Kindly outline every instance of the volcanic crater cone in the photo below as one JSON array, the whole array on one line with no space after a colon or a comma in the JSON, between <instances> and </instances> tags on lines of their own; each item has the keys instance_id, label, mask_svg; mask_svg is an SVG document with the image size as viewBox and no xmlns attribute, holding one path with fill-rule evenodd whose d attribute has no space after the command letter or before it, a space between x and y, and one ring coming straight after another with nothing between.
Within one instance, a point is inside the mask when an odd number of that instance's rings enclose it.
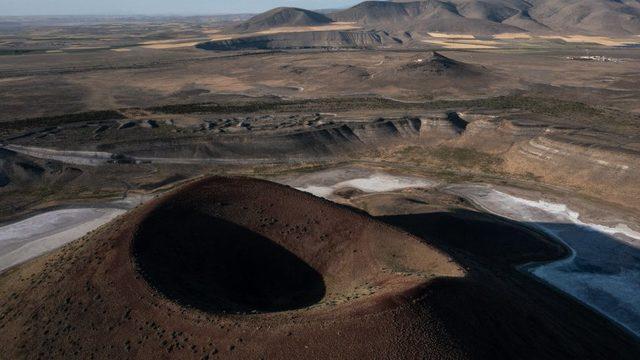
<instances>
[{"instance_id":1,"label":"volcanic crater cone","mask_svg":"<svg viewBox=\"0 0 640 360\"><path fill-rule=\"evenodd\" d=\"M256 179L215 177L195 182L137 208L106 226L52 253L12 269L0 278L0 293L6 295L0 334L20 334L6 350L10 357L18 358L32 354L45 354L51 358L125 358L156 358L168 356L195 358L221 353L249 357L285 358L301 351L312 357L326 357L339 351L345 355L385 353L402 358L420 351L425 344L423 317L414 305L434 278L461 277L465 272L447 256L413 236L377 221L370 217L286 186ZM356 340L363 336L368 338L364 343Z\"/></svg>"},{"instance_id":2,"label":"volcanic crater cone","mask_svg":"<svg viewBox=\"0 0 640 360\"><path fill-rule=\"evenodd\" d=\"M414 58L411 62L401 65L399 69L401 73L404 72L419 76L420 74L435 75L465 76L482 75L482 68L451 59L437 52L430 52L428 53Z\"/></svg>"},{"instance_id":3,"label":"volcanic crater cone","mask_svg":"<svg viewBox=\"0 0 640 360\"><path fill-rule=\"evenodd\" d=\"M141 221L133 241L133 256L139 269L152 286L167 297L181 304L215 313L233 312L238 313L275 312L313 307L317 314L336 306L349 305L355 309L383 307L384 300L410 292L435 275L459 275L459 269L443 255L416 239L366 217L286 187L258 180L217 178L192 185L162 201Z\"/></svg>"}]
</instances>

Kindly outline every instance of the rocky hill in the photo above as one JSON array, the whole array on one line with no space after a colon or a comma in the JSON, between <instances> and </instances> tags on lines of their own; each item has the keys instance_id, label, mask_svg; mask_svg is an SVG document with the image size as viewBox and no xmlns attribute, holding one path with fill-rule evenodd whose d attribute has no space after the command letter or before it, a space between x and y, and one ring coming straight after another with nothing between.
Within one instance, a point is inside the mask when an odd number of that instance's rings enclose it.
<instances>
[{"instance_id":1,"label":"rocky hill","mask_svg":"<svg viewBox=\"0 0 640 360\"><path fill-rule=\"evenodd\" d=\"M334 21L327 16L316 12L297 8L279 7L255 16L248 20L230 29L234 31L247 32L254 32L261 31L276 27L289 27L312 26L317 26L329 24Z\"/></svg>"},{"instance_id":2,"label":"rocky hill","mask_svg":"<svg viewBox=\"0 0 640 360\"><path fill-rule=\"evenodd\" d=\"M394 31L419 31L459 32L483 34L520 31L541 32L547 31L560 32L617 35L631 35L640 34L640 3L636 0L570 0L566 1L554 0L540 0L531 2L522 0L429 0L425 1L366 1L351 8L329 14L333 19L339 21L350 21Z\"/></svg>"}]
</instances>

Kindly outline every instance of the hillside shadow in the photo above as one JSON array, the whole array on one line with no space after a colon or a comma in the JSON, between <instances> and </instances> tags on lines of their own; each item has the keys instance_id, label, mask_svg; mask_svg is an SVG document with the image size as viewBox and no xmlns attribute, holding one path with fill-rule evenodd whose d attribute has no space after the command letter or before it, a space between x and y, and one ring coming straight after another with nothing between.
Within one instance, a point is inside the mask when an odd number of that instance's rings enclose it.
<instances>
[{"instance_id":1,"label":"hillside shadow","mask_svg":"<svg viewBox=\"0 0 640 360\"><path fill-rule=\"evenodd\" d=\"M575 256L571 262L571 270L577 272L615 275L627 271L634 271L640 273L640 250L610 235L586 226L570 223L532 222L519 222L494 215L461 209L450 212L441 212L379 217L378 219L403 229L449 252L453 257L457 253L464 253L479 261L520 265L531 262L550 262L569 257L575 251ZM564 241L557 240L553 236L560 236Z\"/></svg>"},{"instance_id":2,"label":"hillside shadow","mask_svg":"<svg viewBox=\"0 0 640 360\"><path fill-rule=\"evenodd\" d=\"M632 281L640 276L640 250L609 235L578 224L519 222L492 215L466 210L378 217L378 219L407 231L446 252L467 269L468 276L462 279L439 279L433 282L425 301L439 316L451 332L463 339L473 353L489 356L496 351L508 358L520 358L525 348L533 353L566 354L568 358L602 358L615 353L615 358L633 358L640 353L640 343L635 335L590 307L595 307L633 328L640 329L640 317L628 295L639 283ZM529 269L540 268L545 270L545 280L551 280L561 291L522 272L518 271L517 266L532 262ZM578 253L574 258L570 249L537 228L551 229L553 233L575 238L567 244ZM620 350L615 344L621 341L630 347ZM562 291L579 294L579 301ZM510 345L501 340L501 336L510 340ZM595 346L594 333L599 345Z\"/></svg>"}]
</instances>

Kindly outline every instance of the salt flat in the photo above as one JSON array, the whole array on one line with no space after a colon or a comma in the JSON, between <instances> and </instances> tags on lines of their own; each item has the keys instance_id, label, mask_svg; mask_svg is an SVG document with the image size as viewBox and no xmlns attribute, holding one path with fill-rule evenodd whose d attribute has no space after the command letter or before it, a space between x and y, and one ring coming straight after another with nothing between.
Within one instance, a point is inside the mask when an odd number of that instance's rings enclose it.
<instances>
[{"instance_id":1,"label":"salt flat","mask_svg":"<svg viewBox=\"0 0 640 360\"><path fill-rule=\"evenodd\" d=\"M40 255L79 238L124 213L127 210L116 208L78 208L55 210L37 215L15 223L0 227L0 271Z\"/></svg>"},{"instance_id":2,"label":"salt flat","mask_svg":"<svg viewBox=\"0 0 640 360\"><path fill-rule=\"evenodd\" d=\"M489 212L518 221L537 228L566 244L574 252L569 258L545 264L533 264L525 267L529 272L599 311L636 334L640 336L640 266L637 260L640 256L640 233L624 223L606 225L583 220L579 212L564 204L547 201L543 199L534 200L517 197L495 189L487 185L453 185L446 188L448 192L467 198Z\"/></svg>"},{"instance_id":3,"label":"salt flat","mask_svg":"<svg viewBox=\"0 0 640 360\"><path fill-rule=\"evenodd\" d=\"M438 183L424 178L412 176L401 176L375 171L356 168L340 168L330 170L317 172L300 176L294 179L281 180L281 182L317 196L326 198L330 198L335 191L342 188L354 188L369 193L395 191L410 188L434 188Z\"/></svg>"}]
</instances>

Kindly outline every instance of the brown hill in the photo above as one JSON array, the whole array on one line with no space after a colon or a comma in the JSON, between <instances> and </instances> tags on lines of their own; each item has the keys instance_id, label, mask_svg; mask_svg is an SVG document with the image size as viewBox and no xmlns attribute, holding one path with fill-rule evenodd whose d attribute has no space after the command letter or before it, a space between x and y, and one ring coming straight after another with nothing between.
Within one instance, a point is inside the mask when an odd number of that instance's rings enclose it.
<instances>
[{"instance_id":1,"label":"brown hill","mask_svg":"<svg viewBox=\"0 0 640 360\"><path fill-rule=\"evenodd\" d=\"M480 75L484 73L488 73L488 71L480 67L471 65L454 60L442 55L437 52L429 52L429 53L415 57L411 62L404 64L399 68L399 72L409 74L412 76L429 75L446 75L454 77L460 77L476 75Z\"/></svg>"},{"instance_id":2,"label":"brown hill","mask_svg":"<svg viewBox=\"0 0 640 360\"><path fill-rule=\"evenodd\" d=\"M508 269L495 276L483 266L511 267L511 257L523 261L547 259L565 254L560 247L536 235L507 223L463 217L456 221L435 217L405 217L384 219L426 238L437 236L439 246L481 253L475 261L458 253L457 258L468 263L463 266L419 239L364 215L288 187L264 181L239 178L211 178L190 184L139 208L66 247L0 274L0 338L6 358L207 358L236 356L240 358L460 358L596 358L600 357L637 358L638 346L618 329L586 309L520 274L516 282ZM521 238L516 247L495 256L505 238Z\"/></svg>"},{"instance_id":3,"label":"brown hill","mask_svg":"<svg viewBox=\"0 0 640 360\"><path fill-rule=\"evenodd\" d=\"M335 21L356 23L365 29L357 31L331 31L297 32L257 35L226 40L212 41L197 46L201 48L212 50L313 48L346 48L395 47L406 46L412 43L412 32L423 34L429 32L462 33L481 35L518 32L623 35L640 34L640 2L636 0L615 1L611 0L564 1L556 0L543 0L532 2L521 0L428 0L424 1L366 1L347 9L334 12L327 15L298 8L277 8L225 29L226 33L254 33L274 28L328 25Z\"/></svg>"},{"instance_id":4,"label":"brown hill","mask_svg":"<svg viewBox=\"0 0 640 360\"><path fill-rule=\"evenodd\" d=\"M316 26L329 24L334 21L326 15L304 9L284 7L279 7L255 16L244 22L231 28L227 31L236 32L254 32L261 31L276 27L287 27Z\"/></svg>"},{"instance_id":5,"label":"brown hill","mask_svg":"<svg viewBox=\"0 0 640 360\"><path fill-rule=\"evenodd\" d=\"M423 33L428 31L439 32L452 32L482 34L488 34L504 32L515 32L522 31L522 29L496 21L490 20L505 17L504 12L493 11L487 11L483 17L465 16L453 2L437 1L403 2L367 1L348 9L330 14L335 21L344 21L357 22L365 26L380 28L390 31L399 32L407 31Z\"/></svg>"},{"instance_id":6,"label":"brown hill","mask_svg":"<svg viewBox=\"0 0 640 360\"><path fill-rule=\"evenodd\" d=\"M633 35L640 34L640 2L633 0L618 1L614 0L541 0L532 2L523 0L430 0L426 1L366 1L351 8L329 14L336 21L354 21L368 26L382 28L390 31L447 32L486 34L517 31L583 33L609 35Z\"/></svg>"}]
</instances>

